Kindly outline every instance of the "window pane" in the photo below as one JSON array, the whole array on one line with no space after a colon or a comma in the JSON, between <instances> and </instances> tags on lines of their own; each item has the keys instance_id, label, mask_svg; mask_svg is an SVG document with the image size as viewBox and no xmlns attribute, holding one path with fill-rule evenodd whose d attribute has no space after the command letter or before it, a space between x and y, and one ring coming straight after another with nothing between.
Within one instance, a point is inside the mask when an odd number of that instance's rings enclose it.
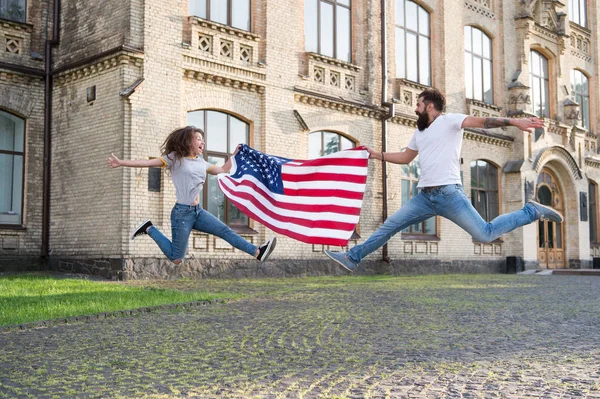
<instances>
[{"instance_id":1,"label":"window pane","mask_svg":"<svg viewBox=\"0 0 600 399\"><path fill-rule=\"evenodd\" d=\"M207 130L205 135L206 149L209 151L223 152L223 153L227 152L227 114L214 111L206 111L206 122Z\"/></svg>"},{"instance_id":2,"label":"window pane","mask_svg":"<svg viewBox=\"0 0 600 399\"><path fill-rule=\"evenodd\" d=\"M13 115L0 111L0 150L23 152L24 150L24 120L21 119Z\"/></svg>"},{"instance_id":3,"label":"window pane","mask_svg":"<svg viewBox=\"0 0 600 399\"><path fill-rule=\"evenodd\" d=\"M419 35L419 83L429 86L431 82L430 78L429 59L429 53L430 55L429 46L429 39Z\"/></svg>"},{"instance_id":4,"label":"window pane","mask_svg":"<svg viewBox=\"0 0 600 399\"><path fill-rule=\"evenodd\" d=\"M348 6L349 8L350 4L350 0L337 0L337 3L343 5Z\"/></svg>"},{"instance_id":5,"label":"window pane","mask_svg":"<svg viewBox=\"0 0 600 399\"><path fill-rule=\"evenodd\" d=\"M405 43L404 30L400 28L395 28L395 44L396 66L396 78L406 78L405 65Z\"/></svg>"},{"instance_id":6,"label":"window pane","mask_svg":"<svg viewBox=\"0 0 600 399\"><path fill-rule=\"evenodd\" d=\"M25 22L26 20L26 0L0 0L0 18L14 21Z\"/></svg>"},{"instance_id":7,"label":"window pane","mask_svg":"<svg viewBox=\"0 0 600 399\"><path fill-rule=\"evenodd\" d=\"M206 8L206 0L189 0L188 3L188 14L191 15L196 16L207 19Z\"/></svg>"},{"instance_id":8,"label":"window pane","mask_svg":"<svg viewBox=\"0 0 600 399\"><path fill-rule=\"evenodd\" d=\"M412 80L410 81L418 82L417 59L417 35L407 32L406 36L407 54L407 79Z\"/></svg>"},{"instance_id":9,"label":"window pane","mask_svg":"<svg viewBox=\"0 0 600 399\"><path fill-rule=\"evenodd\" d=\"M350 10L347 8L338 6L336 10L336 16L337 20L336 27L336 58L350 62L351 60L351 47L350 43L351 39L350 28Z\"/></svg>"},{"instance_id":10,"label":"window pane","mask_svg":"<svg viewBox=\"0 0 600 399\"><path fill-rule=\"evenodd\" d=\"M410 177L410 170L408 165L404 164L402 165L401 166L401 173L402 177Z\"/></svg>"},{"instance_id":11,"label":"window pane","mask_svg":"<svg viewBox=\"0 0 600 399\"><path fill-rule=\"evenodd\" d=\"M317 0L305 0L304 19L304 30L306 51L313 52L318 52L318 35L317 37L318 30L317 25L318 17L317 8L318 10Z\"/></svg>"},{"instance_id":12,"label":"window pane","mask_svg":"<svg viewBox=\"0 0 600 399\"><path fill-rule=\"evenodd\" d=\"M204 124L204 117L205 111L201 110L203 111L198 111L188 112L187 117L187 125L190 126L194 126L203 130L203 132L205 127Z\"/></svg>"},{"instance_id":13,"label":"window pane","mask_svg":"<svg viewBox=\"0 0 600 399\"><path fill-rule=\"evenodd\" d=\"M473 59L473 98L482 101L483 99L483 84L482 67L482 63L481 58L474 56Z\"/></svg>"},{"instance_id":14,"label":"window pane","mask_svg":"<svg viewBox=\"0 0 600 399\"><path fill-rule=\"evenodd\" d=\"M233 153L235 150L238 144L248 144L248 134L249 126L244 122L230 115L230 138L229 153Z\"/></svg>"},{"instance_id":15,"label":"window pane","mask_svg":"<svg viewBox=\"0 0 600 399\"><path fill-rule=\"evenodd\" d=\"M582 123L582 124L586 129L590 130L590 110L589 97L583 97L583 101L581 105Z\"/></svg>"},{"instance_id":16,"label":"window pane","mask_svg":"<svg viewBox=\"0 0 600 399\"><path fill-rule=\"evenodd\" d=\"M18 155L0 154L0 224L21 224L21 219L23 171L23 156Z\"/></svg>"},{"instance_id":17,"label":"window pane","mask_svg":"<svg viewBox=\"0 0 600 399\"><path fill-rule=\"evenodd\" d=\"M531 73L535 75L540 76L540 60L539 56L537 52L532 51L530 54L531 54L530 59L531 57Z\"/></svg>"},{"instance_id":18,"label":"window pane","mask_svg":"<svg viewBox=\"0 0 600 399\"><path fill-rule=\"evenodd\" d=\"M542 109L543 109L542 113L545 117L549 117L550 115L549 94L549 84L548 80L544 80L543 83L542 104Z\"/></svg>"},{"instance_id":19,"label":"window pane","mask_svg":"<svg viewBox=\"0 0 600 399\"><path fill-rule=\"evenodd\" d=\"M489 220L487 221L491 221L495 218L499 216L499 200L497 191L493 192L488 192L488 209L489 215L488 213Z\"/></svg>"},{"instance_id":20,"label":"window pane","mask_svg":"<svg viewBox=\"0 0 600 399\"><path fill-rule=\"evenodd\" d=\"M427 219L424 223L425 227L424 232L425 234L429 234L434 235L437 233L436 228L436 219L437 218L433 217L429 219Z\"/></svg>"},{"instance_id":21,"label":"window pane","mask_svg":"<svg viewBox=\"0 0 600 399\"><path fill-rule=\"evenodd\" d=\"M210 20L218 22L224 24L228 24L227 0L210 0Z\"/></svg>"},{"instance_id":22,"label":"window pane","mask_svg":"<svg viewBox=\"0 0 600 399\"><path fill-rule=\"evenodd\" d=\"M488 104L493 104L493 96L492 67L492 63L488 60L483 60L483 76L484 102Z\"/></svg>"},{"instance_id":23,"label":"window pane","mask_svg":"<svg viewBox=\"0 0 600 399\"><path fill-rule=\"evenodd\" d=\"M319 157L322 156L322 141L321 143L322 134L321 132L317 132L315 133L311 133L309 136L309 159L314 159Z\"/></svg>"},{"instance_id":24,"label":"window pane","mask_svg":"<svg viewBox=\"0 0 600 399\"><path fill-rule=\"evenodd\" d=\"M469 52L465 52L464 57L465 76L465 80L466 98L473 99L473 83L472 60L472 56Z\"/></svg>"},{"instance_id":25,"label":"window pane","mask_svg":"<svg viewBox=\"0 0 600 399\"><path fill-rule=\"evenodd\" d=\"M339 151L339 135L334 133L328 132L324 132L324 155L327 155Z\"/></svg>"},{"instance_id":26,"label":"window pane","mask_svg":"<svg viewBox=\"0 0 600 399\"><path fill-rule=\"evenodd\" d=\"M481 31L477 29L473 29L472 31L473 43L473 53L480 56L482 55L482 36Z\"/></svg>"},{"instance_id":27,"label":"window pane","mask_svg":"<svg viewBox=\"0 0 600 399\"><path fill-rule=\"evenodd\" d=\"M223 192L219 189L217 181L217 176L208 174L205 186L207 192L207 211L225 223L225 198ZM225 163L225 159L219 157L209 156L207 161L210 163L217 166L221 166Z\"/></svg>"},{"instance_id":28,"label":"window pane","mask_svg":"<svg viewBox=\"0 0 600 399\"><path fill-rule=\"evenodd\" d=\"M487 59L491 59L491 41L489 37L482 32L482 49L483 57Z\"/></svg>"},{"instance_id":29,"label":"window pane","mask_svg":"<svg viewBox=\"0 0 600 399\"><path fill-rule=\"evenodd\" d=\"M464 31L464 42L465 50L468 51L472 51L472 44L471 42L472 38L471 34L472 28L469 26L465 26Z\"/></svg>"},{"instance_id":30,"label":"window pane","mask_svg":"<svg viewBox=\"0 0 600 399\"><path fill-rule=\"evenodd\" d=\"M582 26L587 27L587 13L586 0L580 0L580 19L579 24Z\"/></svg>"},{"instance_id":31,"label":"window pane","mask_svg":"<svg viewBox=\"0 0 600 399\"><path fill-rule=\"evenodd\" d=\"M240 225L247 226L249 221L248 217L242 212L232 203L229 201L227 201L229 209L229 217L228 224L231 225Z\"/></svg>"},{"instance_id":32,"label":"window pane","mask_svg":"<svg viewBox=\"0 0 600 399\"><path fill-rule=\"evenodd\" d=\"M405 179L401 180L401 191L402 189L401 197L402 205L404 205L409 202L410 198L410 180L403 180Z\"/></svg>"},{"instance_id":33,"label":"window pane","mask_svg":"<svg viewBox=\"0 0 600 399\"><path fill-rule=\"evenodd\" d=\"M417 32L418 26L418 13L417 8L418 8L417 4L411 1L407 1L405 5L406 9L406 28Z\"/></svg>"},{"instance_id":34,"label":"window pane","mask_svg":"<svg viewBox=\"0 0 600 399\"><path fill-rule=\"evenodd\" d=\"M243 30L250 31L250 0L232 0L232 26Z\"/></svg>"},{"instance_id":35,"label":"window pane","mask_svg":"<svg viewBox=\"0 0 600 399\"><path fill-rule=\"evenodd\" d=\"M579 0L574 0L572 3L571 15L571 19L575 22L579 24L580 23L579 14Z\"/></svg>"},{"instance_id":36,"label":"window pane","mask_svg":"<svg viewBox=\"0 0 600 399\"><path fill-rule=\"evenodd\" d=\"M395 24L400 26L404 26L404 6L405 0L396 0L395 3Z\"/></svg>"},{"instance_id":37,"label":"window pane","mask_svg":"<svg viewBox=\"0 0 600 399\"><path fill-rule=\"evenodd\" d=\"M424 8L420 7L418 7L419 25L419 33L426 36L429 36L429 14Z\"/></svg>"},{"instance_id":38,"label":"window pane","mask_svg":"<svg viewBox=\"0 0 600 399\"><path fill-rule=\"evenodd\" d=\"M333 14L333 6L325 2L321 2L320 5L321 9L320 28L320 53L327 56L334 57L333 29L334 25Z\"/></svg>"},{"instance_id":39,"label":"window pane","mask_svg":"<svg viewBox=\"0 0 600 399\"><path fill-rule=\"evenodd\" d=\"M342 136L341 139L341 150L350 149L355 147L355 144L350 140Z\"/></svg>"},{"instance_id":40,"label":"window pane","mask_svg":"<svg viewBox=\"0 0 600 399\"><path fill-rule=\"evenodd\" d=\"M531 89L532 99L533 112L538 116L541 116L541 111L540 90L540 83L539 78L532 77L532 85Z\"/></svg>"}]
</instances>

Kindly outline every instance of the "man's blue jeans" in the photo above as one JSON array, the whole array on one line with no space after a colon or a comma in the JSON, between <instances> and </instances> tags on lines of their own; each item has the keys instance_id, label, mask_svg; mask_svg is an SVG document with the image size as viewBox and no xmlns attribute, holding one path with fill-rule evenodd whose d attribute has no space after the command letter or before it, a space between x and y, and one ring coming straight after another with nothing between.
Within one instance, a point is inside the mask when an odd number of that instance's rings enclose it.
<instances>
[{"instance_id":1,"label":"man's blue jeans","mask_svg":"<svg viewBox=\"0 0 600 399\"><path fill-rule=\"evenodd\" d=\"M197 205L196 206L177 204L173 208L171 214L172 238L172 242L161 233L156 227L152 226L147 230L148 235L156 242L164 254L172 261L183 259L185 256L190 234L192 229L217 236L223 239L235 247L255 257L257 247L244 239L217 218Z\"/></svg>"},{"instance_id":2,"label":"man's blue jeans","mask_svg":"<svg viewBox=\"0 0 600 399\"><path fill-rule=\"evenodd\" d=\"M486 222L474 208L459 184L451 184L431 189L423 190L384 222L382 226L369 237L365 242L354 247L348 252L347 257L353 262L357 264L365 257L383 245L395 234L409 226L423 221L437 215L447 218L465 230L476 240L482 242L491 242L503 234L538 220L538 212L532 205L528 204L520 210L499 216L490 222Z\"/></svg>"}]
</instances>

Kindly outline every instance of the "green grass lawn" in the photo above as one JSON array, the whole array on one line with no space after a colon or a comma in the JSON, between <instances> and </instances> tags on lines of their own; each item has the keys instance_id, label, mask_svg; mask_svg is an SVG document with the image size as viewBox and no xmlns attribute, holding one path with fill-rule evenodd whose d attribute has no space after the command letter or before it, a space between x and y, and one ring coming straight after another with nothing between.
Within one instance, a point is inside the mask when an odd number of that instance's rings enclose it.
<instances>
[{"instance_id":1,"label":"green grass lawn","mask_svg":"<svg viewBox=\"0 0 600 399\"><path fill-rule=\"evenodd\" d=\"M214 294L204 291L182 291L174 289L151 287L137 287L115 282L102 282L73 278L57 278L41 275L27 274L21 275L0 276L0 326L19 324L39 321L117 311L171 304L219 299L233 296L225 293Z\"/></svg>"}]
</instances>

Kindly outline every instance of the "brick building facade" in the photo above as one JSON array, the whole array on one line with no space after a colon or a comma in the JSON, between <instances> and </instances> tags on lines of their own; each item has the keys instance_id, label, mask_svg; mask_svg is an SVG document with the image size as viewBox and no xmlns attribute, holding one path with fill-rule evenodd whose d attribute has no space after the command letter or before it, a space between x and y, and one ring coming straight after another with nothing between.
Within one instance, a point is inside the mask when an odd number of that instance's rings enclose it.
<instances>
[{"instance_id":1,"label":"brick building facade","mask_svg":"<svg viewBox=\"0 0 600 399\"><path fill-rule=\"evenodd\" d=\"M110 152L127 159L159 156L159 146L171 130L190 123L206 130L207 160L223 163L235 143L243 141L264 152L299 160L359 144L398 152L407 145L416 126L416 97L425 87L434 86L447 95L447 111L481 116L544 117L546 127L532 134L514 129L465 130L461 162L464 189L485 219L521 208L531 197L563 211L565 223L537 222L512 232L491 243L479 243L451 222L439 217L406 229L365 261L365 272L503 271L509 256L527 268L590 268L593 257L600 256L598 229L600 166L597 144L599 94L598 69L598 6L593 1L441 0L223 0L109 0L92 4L78 0L2 0L0 18L0 271L43 267L123 278L194 276L277 276L340 273L323 255L324 248L281 237L271 262L259 264L215 237L193 232L186 261L177 267L166 260L150 238L129 241L129 229L147 216L166 233L175 193L164 170L105 168ZM385 209L391 214L413 195L419 171L418 160L406 167L372 161L360 224L350 246L365 239L381 224ZM209 178L203 194L202 205L256 244L273 233L235 211Z\"/></svg>"}]
</instances>

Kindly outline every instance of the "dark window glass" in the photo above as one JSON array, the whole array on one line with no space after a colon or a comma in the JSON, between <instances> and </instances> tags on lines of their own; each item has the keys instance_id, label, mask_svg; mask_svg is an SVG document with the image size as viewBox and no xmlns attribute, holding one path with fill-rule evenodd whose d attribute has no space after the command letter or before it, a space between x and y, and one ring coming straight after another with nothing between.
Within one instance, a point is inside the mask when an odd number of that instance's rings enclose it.
<instances>
[{"instance_id":1,"label":"dark window glass","mask_svg":"<svg viewBox=\"0 0 600 399\"><path fill-rule=\"evenodd\" d=\"M483 219L489 222L499 215L498 171L497 167L483 160L471 161L471 201L474 208L476 209Z\"/></svg>"},{"instance_id":2,"label":"dark window glass","mask_svg":"<svg viewBox=\"0 0 600 399\"><path fill-rule=\"evenodd\" d=\"M427 86L431 85L430 51L430 15L425 9L413 1L407 0L395 0L395 34L396 78L404 78Z\"/></svg>"},{"instance_id":3,"label":"dark window glass","mask_svg":"<svg viewBox=\"0 0 600 399\"><path fill-rule=\"evenodd\" d=\"M0 111L0 226L5 225L22 225L23 221L23 197L24 163L25 123L23 119L2 111Z\"/></svg>"},{"instance_id":4,"label":"dark window glass","mask_svg":"<svg viewBox=\"0 0 600 399\"><path fill-rule=\"evenodd\" d=\"M250 0L188 0L188 14L220 23L247 31L251 31L251 4Z\"/></svg>"},{"instance_id":5,"label":"dark window glass","mask_svg":"<svg viewBox=\"0 0 600 399\"><path fill-rule=\"evenodd\" d=\"M26 22L26 0L0 0L0 19L3 19L20 22Z\"/></svg>"},{"instance_id":6,"label":"dark window glass","mask_svg":"<svg viewBox=\"0 0 600 399\"><path fill-rule=\"evenodd\" d=\"M222 112L209 110L188 112L187 119L188 125L196 126L205 132L204 137L206 148L204 156L208 162L217 166L222 166L233 153L239 143L249 144L249 124L231 115ZM202 207L228 225L235 225L248 226L249 221L247 216L237 209L224 195L218 186L217 176L208 174L200 200Z\"/></svg>"},{"instance_id":7,"label":"dark window glass","mask_svg":"<svg viewBox=\"0 0 600 399\"><path fill-rule=\"evenodd\" d=\"M351 4L350 0L305 0L304 18L305 22L305 47L307 51L314 52L327 56L350 62L352 61L351 50Z\"/></svg>"},{"instance_id":8,"label":"dark window glass","mask_svg":"<svg viewBox=\"0 0 600 399\"><path fill-rule=\"evenodd\" d=\"M342 135L334 132L322 131L314 132L309 135L309 159L313 159L343 150L356 147L356 143Z\"/></svg>"}]
</instances>

